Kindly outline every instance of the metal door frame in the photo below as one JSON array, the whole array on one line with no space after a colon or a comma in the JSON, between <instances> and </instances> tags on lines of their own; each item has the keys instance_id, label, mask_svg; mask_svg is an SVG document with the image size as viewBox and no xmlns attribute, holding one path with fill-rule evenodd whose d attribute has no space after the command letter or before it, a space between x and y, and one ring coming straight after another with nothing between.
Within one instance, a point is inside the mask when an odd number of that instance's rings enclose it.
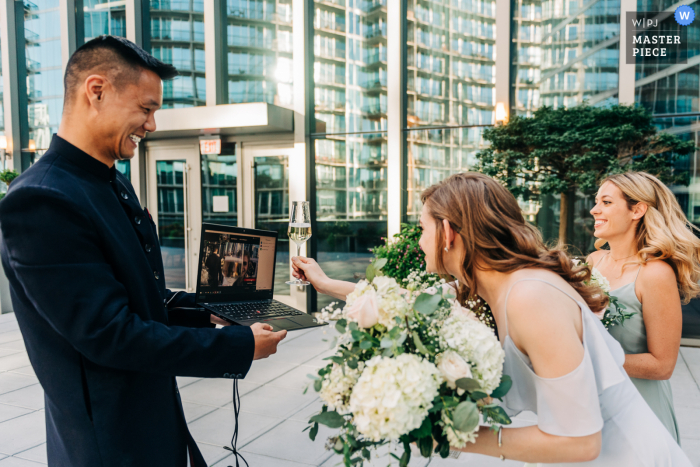
<instances>
[{"instance_id":1,"label":"metal door frame","mask_svg":"<svg viewBox=\"0 0 700 467\"><path fill-rule=\"evenodd\" d=\"M185 289L170 289L174 290L184 290L189 293L195 291L202 218L201 180L201 160L198 141L175 143L171 141L148 142L146 146L147 190L147 205L158 230L158 202L156 161L185 161L185 170L183 176L183 193L185 237Z\"/></svg>"}]
</instances>

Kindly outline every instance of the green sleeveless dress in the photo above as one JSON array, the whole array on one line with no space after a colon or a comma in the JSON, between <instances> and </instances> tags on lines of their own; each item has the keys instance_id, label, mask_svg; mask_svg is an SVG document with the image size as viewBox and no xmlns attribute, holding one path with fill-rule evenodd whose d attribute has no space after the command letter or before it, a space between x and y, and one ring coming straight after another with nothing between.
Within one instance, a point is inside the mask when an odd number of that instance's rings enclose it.
<instances>
[{"instance_id":1,"label":"green sleeveless dress","mask_svg":"<svg viewBox=\"0 0 700 467\"><path fill-rule=\"evenodd\" d=\"M636 312L633 316L621 325L612 326L608 331L621 345L626 354L633 354L648 353L646 329L642 314L642 305L636 296L635 289L636 277L635 281L610 291L610 295L616 296L620 303L624 304L629 312ZM630 378L644 399L680 446L680 436L674 408L671 385L669 380L654 380Z\"/></svg>"}]
</instances>

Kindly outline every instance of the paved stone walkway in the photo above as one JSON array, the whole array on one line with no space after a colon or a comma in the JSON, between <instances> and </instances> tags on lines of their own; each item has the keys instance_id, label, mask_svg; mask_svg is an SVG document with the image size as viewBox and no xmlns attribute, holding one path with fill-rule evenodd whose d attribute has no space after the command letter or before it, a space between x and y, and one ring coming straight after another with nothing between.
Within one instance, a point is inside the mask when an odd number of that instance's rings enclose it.
<instances>
[{"instance_id":1,"label":"paved stone walkway","mask_svg":"<svg viewBox=\"0 0 700 467\"><path fill-rule=\"evenodd\" d=\"M322 359L330 354L327 338L320 329L291 332L280 347L277 354L268 359L255 362L247 378L239 383L242 399L238 445L251 467L272 467L335 466L340 464L340 459L324 449L324 440L331 431L321 428L316 442L311 442L303 430L307 425L308 418L321 407L313 388L304 394L303 389L310 381L307 376L324 363ZM46 462L43 392L28 360L20 332L13 314L0 315L0 467L37 467ZM186 416L191 432L210 466L224 467L236 464L230 452L222 448L229 443L234 426L231 380L219 379L178 378ZM700 466L700 348L683 347L672 382L683 447L691 458L694 466ZM521 467L523 463L463 454L458 460L426 459L415 457L410 466L429 467L469 466L474 467ZM391 459L384 451L383 456L373 460L372 467L386 467ZM535 419L531 414L519 416L515 421L518 425L532 424Z\"/></svg>"}]
</instances>

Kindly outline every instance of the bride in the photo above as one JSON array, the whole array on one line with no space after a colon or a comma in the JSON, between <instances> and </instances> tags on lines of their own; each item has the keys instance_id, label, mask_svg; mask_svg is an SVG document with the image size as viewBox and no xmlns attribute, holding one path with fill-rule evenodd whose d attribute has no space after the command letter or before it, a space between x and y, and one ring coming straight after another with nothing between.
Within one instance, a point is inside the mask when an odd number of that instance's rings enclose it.
<instances>
[{"instance_id":1,"label":"bride","mask_svg":"<svg viewBox=\"0 0 700 467\"><path fill-rule=\"evenodd\" d=\"M550 464L622 467L659 466L691 467L690 461L641 397L623 369L625 356L618 342L611 337L591 311L599 311L608 304L600 290L583 283L591 277L587 270L575 266L563 250L546 248L538 231L525 222L516 199L502 185L482 174L469 172L454 175L427 189L422 195L423 207L420 223L423 229L420 245L426 256L427 271L455 276L459 283L458 297L462 302L471 295L478 295L490 304L506 354L504 373L511 376L514 384L502 403L511 416L527 409L538 414L537 426L503 429L497 434L483 426L475 444L468 444L462 451L515 460ZM296 276L310 281L317 291L342 300L354 289L354 284L328 278L316 262L308 258L296 257L293 261Z\"/></svg>"}]
</instances>

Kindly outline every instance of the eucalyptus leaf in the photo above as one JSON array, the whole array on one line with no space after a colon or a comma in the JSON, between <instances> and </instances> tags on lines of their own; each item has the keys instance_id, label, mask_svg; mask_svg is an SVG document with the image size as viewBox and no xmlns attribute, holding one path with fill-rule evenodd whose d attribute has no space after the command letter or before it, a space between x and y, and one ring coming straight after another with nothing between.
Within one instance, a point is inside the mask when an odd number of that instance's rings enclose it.
<instances>
[{"instance_id":1,"label":"eucalyptus leaf","mask_svg":"<svg viewBox=\"0 0 700 467\"><path fill-rule=\"evenodd\" d=\"M502 377L499 386L491 393L491 397L496 398L502 398L509 391L512 386L512 381L509 375L502 375Z\"/></svg>"},{"instance_id":2,"label":"eucalyptus leaf","mask_svg":"<svg viewBox=\"0 0 700 467\"><path fill-rule=\"evenodd\" d=\"M365 334L364 332L357 330L352 330L351 333L352 339L355 341L360 341L364 338Z\"/></svg>"},{"instance_id":3,"label":"eucalyptus leaf","mask_svg":"<svg viewBox=\"0 0 700 467\"><path fill-rule=\"evenodd\" d=\"M360 342L360 348L364 350L368 350L373 347L371 346L373 345L371 341L369 340L364 340Z\"/></svg>"},{"instance_id":4,"label":"eucalyptus leaf","mask_svg":"<svg viewBox=\"0 0 700 467\"><path fill-rule=\"evenodd\" d=\"M482 388L481 387L478 381L474 379L470 378L461 378L455 381L458 388L471 392Z\"/></svg>"},{"instance_id":5,"label":"eucalyptus leaf","mask_svg":"<svg viewBox=\"0 0 700 467\"><path fill-rule=\"evenodd\" d=\"M387 262L387 258L378 258L373 262L373 266L375 270L375 271L379 271L385 266Z\"/></svg>"},{"instance_id":6,"label":"eucalyptus leaf","mask_svg":"<svg viewBox=\"0 0 700 467\"><path fill-rule=\"evenodd\" d=\"M371 264L367 266L366 271L366 280L371 283L375 277L376 276L376 272L374 267Z\"/></svg>"},{"instance_id":7,"label":"eucalyptus leaf","mask_svg":"<svg viewBox=\"0 0 700 467\"><path fill-rule=\"evenodd\" d=\"M427 293L423 293L416 298L413 306L414 310L422 314L426 315L430 315L436 311L442 298L441 294L436 294L432 295Z\"/></svg>"},{"instance_id":8,"label":"eucalyptus leaf","mask_svg":"<svg viewBox=\"0 0 700 467\"><path fill-rule=\"evenodd\" d=\"M314 389L316 392L320 392L322 388L322 384L323 380L319 379L318 379L314 381Z\"/></svg>"},{"instance_id":9,"label":"eucalyptus leaf","mask_svg":"<svg viewBox=\"0 0 700 467\"><path fill-rule=\"evenodd\" d=\"M358 368L358 361L356 358L352 358L347 361L347 366L353 370Z\"/></svg>"},{"instance_id":10,"label":"eucalyptus leaf","mask_svg":"<svg viewBox=\"0 0 700 467\"><path fill-rule=\"evenodd\" d=\"M346 326L340 324L340 322L337 322L335 325L335 329L340 333L342 334L345 333L346 329Z\"/></svg>"},{"instance_id":11,"label":"eucalyptus leaf","mask_svg":"<svg viewBox=\"0 0 700 467\"><path fill-rule=\"evenodd\" d=\"M479 412L476 404L471 401L463 401L455 409L453 413L453 418L455 429L467 433L473 431L479 423Z\"/></svg>"},{"instance_id":12,"label":"eucalyptus leaf","mask_svg":"<svg viewBox=\"0 0 700 467\"><path fill-rule=\"evenodd\" d=\"M383 348L390 348L394 345L394 341L390 338L389 337L385 337L381 340L380 345L380 347Z\"/></svg>"},{"instance_id":13,"label":"eucalyptus leaf","mask_svg":"<svg viewBox=\"0 0 700 467\"><path fill-rule=\"evenodd\" d=\"M348 325L348 326L351 331L358 330L359 328L358 323L354 321L351 321Z\"/></svg>"},{"instance_id":14,"label":"eucalyptus leaf","mask_svg":"<svg viewBox=\"0 0 700 467\"><path fill-rule=\"evenodd\" d=\"M309 434L309 438L313 441L315 441L316 436L318 432L319 426L319 424L318 423L314 423L313 427L310 429Z\"/></svg>"},{"instance_id":15,"label":"eucalyptus leaf","mask_svg":"<svg viewBox=\"0 0 700 467\"><path fill-rule=\"evenodd\" d=\"M476 400L484 399L485 398L489 395L482 391L474 391L471 393L471 397Z\"/></svg>"},{"instance_id":16,"label":"eucalyptus leaf","mask_svg":"<svg viewBox=\"0 0 700 467\"><path fill-rule=\"evenodd\" d=\"M405 341L407 338L407 333L403 332L405 333L401 333L397 341L397 345L402 345Z\"/></svg>"},{"instance_id":17,"label":"eucalyptus leaf","mask_svg":"<svg viewBox=\"0 0 700 467\"><path fill-rule=\"evenodd\" d=\"M393 352L394 353L392 348L388 348L383 351L381 355L384 357L389 357L393 356Z\"/></svg>"},{"instance_id":18,"label":"eucalyptus leaf","mask_svg":"<svg viewBox=\"0 0 700 467\"><path fill-rule=\"evenodd\" d=\"M505 425L513 423L510 418L502 407L497 406L488 410L488 415L497 423Z\"/></svg>"},{"instance_id":19,"label":"eucalyptus leaf","mask_svg":"<svg viewBox=\"0 0 700 467\"><path fill-rule=\"evenodd\" d=\"M426 416L423 421L420 427L413 430L409 432L409 436L419 439L431 436L432 430L432 424L429 417Z\"/></svg>"},{"instance_id":20,"label":"eucalyptus leaf","mask_svg":"<svg viewBox=\"0 0 700 467\"><path fill-rule=\"evenodd\" d=\"M428 350L424 345L421 340L419 336L416 332L412 333L413 338L414 346L415 344L417 350L425 355L429 355L430 353Z\"/></svg>"},{"instance_id":21,"label":"eucalyptus leaf","mask_svg":"<svg viewBox=\"0 0 700 467\"><path fill-rule=\"evenodd\" d=\"M339 428L345 424L345 418L336 411L328 411L312 416L309 422L313 422L325 425L331 428Z\"/></svg>"}]
</instances>

